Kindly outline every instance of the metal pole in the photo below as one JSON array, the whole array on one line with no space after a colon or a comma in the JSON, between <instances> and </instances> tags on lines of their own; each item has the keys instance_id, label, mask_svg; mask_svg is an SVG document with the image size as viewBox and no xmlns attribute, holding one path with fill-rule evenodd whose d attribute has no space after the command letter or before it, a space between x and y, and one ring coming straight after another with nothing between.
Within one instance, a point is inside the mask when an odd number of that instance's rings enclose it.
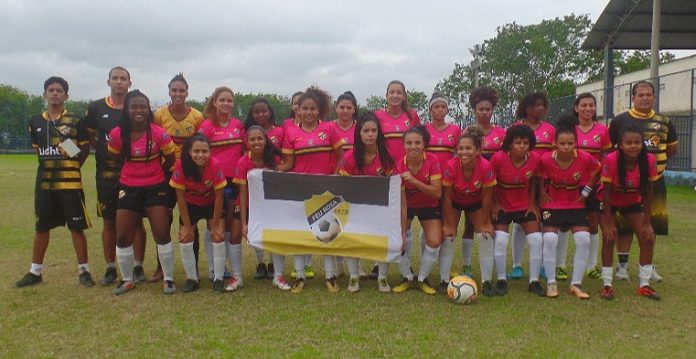
<instances>
[{"instance_id":1,"label":"metal pole","mask_svg":"<svg viewBox=\"0 0 696 359\"><path fill-rule=\"evenodd\" d=\"M659 61L660 39L661 5L661 0L653 0L653 17L652 22L651 45L651 51L650 74L653 83L657 85L657 78L659 74Z\"/></svg>"},{"instance_id":2,"label":"metal pole","mask_svg":"<svg viewBox=\"0 0 696 359\"><path fill-rule=\"evenodd\" d=\"M604 62L605 66L604 71L604 115L605 123L607 123L608 119L613 118L614 112L613 114L614 75L613 49L612 49L609 40L604 47Z\"/></svg>"}]
</instances>

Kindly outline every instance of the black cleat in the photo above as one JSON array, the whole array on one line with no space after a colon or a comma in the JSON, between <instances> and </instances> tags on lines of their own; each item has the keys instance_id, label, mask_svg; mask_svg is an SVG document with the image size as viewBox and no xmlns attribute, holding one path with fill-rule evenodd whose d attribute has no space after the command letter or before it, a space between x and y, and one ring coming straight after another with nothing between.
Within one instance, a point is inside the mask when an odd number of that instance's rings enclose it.
<instances>
[{"instance_id":1,"label":"black cleat","mask_svg":"<svg viewBox=\"0 0 696 359\"><path fill-rule=\"evenodd\" d=\"M28 272L24 277L15 283L15 287L19 288L36 285L42 282L42 275L36 275L30 272Z\"/></svg>"},{"instance_id":2,"label":"black cleat","mask_svg":"<svg viewBox=\"0 0 696 359\"><path fill-rule=\"evenodd\" d=\"M117 276L117 272L115 267L108 267L101 281L101 285L107 286L111 285L116 282Z\"/></svg>"},{"instance_id":3,"label":"black cleat","mask_svg":"<svg viewBox=\"0 0 696 359\"><path fill-rule=\"evenodd\" d=\"M96 284L95 283L90 273L91 272L83 271L79 276L79 282L82 286L87 288L92 287Z\"/></svg>"},{"instance_id":4,"label":"black cleat","mask_svg":"<svg viewBox=\"0 0 696 359\"><path fill-rule=\"evenodd\" d=\"M539 281L534 281L530 283L529 282L528 291L537 295L537 296L544 297L546 296L546 292L542 287Z\"/></svg>"},{"instance_id":5,"label":"black cleat","mask_svg":"<svg viewBox=\"0 0 696 359\"><path fill-rule=\"evenodd\" d=\"M498 280L495 286L495 290L498 296L503 296L507 294L508 292L508 284L506 280Z\"/></svg>"}]
</instances>

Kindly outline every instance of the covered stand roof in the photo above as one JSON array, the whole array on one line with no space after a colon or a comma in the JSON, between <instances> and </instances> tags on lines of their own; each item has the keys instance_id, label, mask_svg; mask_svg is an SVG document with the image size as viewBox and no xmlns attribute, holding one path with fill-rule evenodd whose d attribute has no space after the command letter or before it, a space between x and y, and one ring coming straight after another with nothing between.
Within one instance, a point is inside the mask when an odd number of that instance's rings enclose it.
<instances>
[{"instance_id":1,"label":"covered stand roof","mask_svg":"<svg viewBox=\"0 0 696 359\"><path fill-rule=\"evenodd\" d=\"M651 49L651 43L653 0L611 0L598 19L582 45L582 49L603 49L608 40L613 49ZM696 49L696 0L662 0L661 5L660 49Z\"/></svg>"}]
</instances>

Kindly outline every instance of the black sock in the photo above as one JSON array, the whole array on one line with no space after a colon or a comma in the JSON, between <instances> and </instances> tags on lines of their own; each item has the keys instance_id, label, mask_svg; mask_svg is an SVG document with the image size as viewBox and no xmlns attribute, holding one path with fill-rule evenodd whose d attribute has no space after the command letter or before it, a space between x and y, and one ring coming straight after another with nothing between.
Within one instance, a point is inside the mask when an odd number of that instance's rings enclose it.
<instances>
[{"instance_id":1,"label":"black sock","mask_svg":"<svg viewBox=\"0 0 696 359\"><path fill-rule=\"evenodd\" d=\"M618 254L618 261L620 265L624 266L627 264L629 256L629 253L621 252L616 254Z\"/></svg>"}]
</instances>

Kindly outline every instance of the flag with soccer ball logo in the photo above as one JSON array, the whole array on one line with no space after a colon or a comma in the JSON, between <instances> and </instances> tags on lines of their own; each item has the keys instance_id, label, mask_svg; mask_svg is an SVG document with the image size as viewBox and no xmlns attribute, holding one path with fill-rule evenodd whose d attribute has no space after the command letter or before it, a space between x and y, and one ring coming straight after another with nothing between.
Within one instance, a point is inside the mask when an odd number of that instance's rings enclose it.
<instances>
[{"instance_id":1,"label":"flag with soccer ball logo","mask_svg":"<svg viewBox=\"0 0 696 359\"><path fill-rule=\"evenodd\" d=\"M272 252L286 255L307 254L348 256L388 262L397 262L401 252L401 180L399 176L387 177L337 176L313 175L278 172L256 169L248 173L249 199L249 220L247 237L252 246Z\"/></svg>"}]
</instances>

